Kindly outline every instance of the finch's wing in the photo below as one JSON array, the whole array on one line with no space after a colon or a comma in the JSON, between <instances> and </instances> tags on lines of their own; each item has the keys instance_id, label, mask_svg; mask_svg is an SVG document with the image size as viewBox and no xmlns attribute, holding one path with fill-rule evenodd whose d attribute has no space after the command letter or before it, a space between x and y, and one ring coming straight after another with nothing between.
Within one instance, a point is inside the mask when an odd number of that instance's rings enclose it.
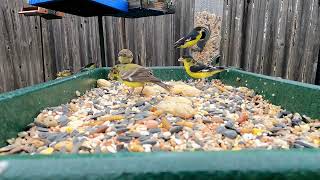
<instances>
[{"instance_id":1,"label":"finch's wing","mask_svg":"<svg viewBox=\"0 0 320 180\"><path fill-rule=\"evenodd\" d=\"M194 30L192 32L187 35L187 36L180 39L176 42L174 43L174 47L176 48L185 44L185 43L196 39L196 38L199 34L200 33Z\"/></svg>"},{"instance_id":2,"label":"finch's wing","mask_svg":"<svg viewBox=\"0 0 320 180\"><path fill-rule=\"evenodd\" d=\"M143 67L138 67L124 72L121 76L122 80L126 81L135 82L159 82L160 80L153 75L150 69Z\"/></svg>"},{"instance_id":3,"label":"finch's wing","mask_svg":"<svg viewBox=\"0 0 320 180\"><path fill-rule=\"evenodd\" d=\"M202 64L198 63L190 67L190 71L193 72L210 72L219 70L223 70L226 68L222 66L209 66Z\"/></svg>"}]
</instances>

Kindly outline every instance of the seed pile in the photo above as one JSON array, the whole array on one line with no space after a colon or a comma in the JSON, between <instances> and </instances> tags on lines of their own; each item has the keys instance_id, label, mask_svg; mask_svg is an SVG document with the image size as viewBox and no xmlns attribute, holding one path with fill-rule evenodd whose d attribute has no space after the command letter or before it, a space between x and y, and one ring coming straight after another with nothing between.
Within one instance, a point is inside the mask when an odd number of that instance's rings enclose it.
<instances>
[{"instance_id":1,"label":"seed pile","mask_svg":"<svg viewBox=\"0 0 320 180\"><path fill-rule=\"evenodd\" d=\"M78 93L79 97L63 105L44 109L30 126L28 131L20 132L17 138L8 139L9 145L0 149L2 155L22 153L37 154L70 153L112 153L123 152L188 151L211 151L253 149L263 148L268 149L312 148L319 148L320 142L320 123L297 113L293 113L283 110L278 106L273 105L264 100L261 95L256 95L253 90L243 87L236 88L227 86L216 80L200 85L192 81L186 83L182 82L167 82L174 86L170 93L155 85L149 85L143 90L143 95L139 95L141 89L137 88L133 94L128 98L128 88L117 82L112 82L104 80L98 80L98 87L82 95Z\"/></svg>"}]
</instances>

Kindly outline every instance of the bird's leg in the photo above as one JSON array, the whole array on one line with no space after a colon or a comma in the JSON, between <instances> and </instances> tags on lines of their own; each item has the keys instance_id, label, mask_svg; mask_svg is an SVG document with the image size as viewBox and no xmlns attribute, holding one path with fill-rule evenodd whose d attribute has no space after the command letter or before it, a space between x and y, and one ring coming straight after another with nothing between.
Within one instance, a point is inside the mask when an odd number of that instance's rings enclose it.
<instances>
[{"instance_id":1,"label":"bird's leg","mask_svg":"<svg viewBox=\"0 0 320 180\"><path fill-rule=\"evenodd\" d=\"M205 87L205 85L210 81L207 79L203 79L203 87Z\"/></svg>"},{"instance_id":2,"label":"bird's leg","mask_svg":"<svg viewBox=\"0 0 320 180\"><path fill-rule=\"evenodd\" d=\"M141 93L140 91L140 96L143 95L143 91L145 86L142 86Z\"/></svg>"},{"instance_id":3,"label":"bird's leg","mask_svg":"<svg viewBox=\"0 0 320 180\"><path fill-rule=\"evenodd\" d=\"M197 83L196 82L196 86L198 89L202 89L203 88L205 83L205 79L199 79Z\"/></svg>"},{"instance_id":4,"label":"bird's leg","mask_svg":"<svg viewBox=\"0 0 320 180\"><path fill-rule=\"evenodd\" d=\"M201 86L204 86L206 82L206 79L201 79L200 84L201 82Z\"/></svg>"},{"instance_id":5,"label":"bird's leg","mask_svg":"<svg viewBox=\"0 0 320 180\"><path fill-rule=\"evenodd\" d=\"M201 89L200 84L199 86L199 81L200 83L201 79L197 79L199 80L196 80L195 87L199 89Z\"/></svg>"},{"instance_id":6,"label":"bird's leg","mask_svg":"<svg viewBox=\"0 0 320 180\"><path fill-rule=\"evenodd\" d=\"M128 98L129 97L131 97L135 89L136 88L131 88L132 91L128 90L129 92Z\"/></svg>"}]
</instances>

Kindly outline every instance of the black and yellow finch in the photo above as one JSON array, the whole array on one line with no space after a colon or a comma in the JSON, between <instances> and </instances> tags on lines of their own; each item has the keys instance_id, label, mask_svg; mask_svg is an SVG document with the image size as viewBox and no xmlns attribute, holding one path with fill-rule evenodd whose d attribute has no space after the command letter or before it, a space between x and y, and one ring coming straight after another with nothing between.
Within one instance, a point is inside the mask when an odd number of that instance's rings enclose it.
<instances>
[{"instance_id":1,"label":"black and yellow finch","mask_svg":"<svg viewBox=\"0 0 320 180\"><path fill-rule=\"evenodd\" d=\"M187 36L183 37L176 42L174 43L174 47L177 48L190 48L196 45L197 45L198 42L205 39L206 38L208 38L208 34L209 30L207 28L198 26L200 27L195 27ZM202 46L204 46L203 44Z\"/></svg>"},{"instance_id":2,"label":"black and yellow finch","mask_svg":"<svg viewBox=\"0 0 320 180\"><path fill-rule=\"evenodd\" d=\"M212 76L225 70L226 70L226 67L218 66L208 66L196 61L190 56L183 56L177 61L182 62L183 62L183 64L187 74L191 77L195 79L204 79Z\"/></svg>"},{"instance_id":3,"label":"black and yellow finch","mask_svg":"<svg viewBox=\"0 0 320 180\"><path fill-rule=\"evenodd\" d=\"M154 76L151 70L142 66L135 64L118 64L113 67L110 71L109 76L108 74L109 79L113 80L117 80L123 83L127 86L133 88L133 89L137 87L142 87L140 94L143 92L144 86L148 83L152 83L156 84L169 91L171 86L170 86L164 83L160 80Z\"/></svg>"},{"instance_id":4,"label":"black and yellow finch","mask_svg":"<svg viewBox=\"0 0 320 180\"><path fill-rule=\"evenodd\" d=\"M197 43L195 48L193 49L196 51L202 52L204 49L211 35L210 26L209 26L208 30L207 28L203 28L203 33L202 31L203 36Z\"/></svg>"},{"instance_id":5,"label":"black and yellow finch","mask_svg":"<svg viewBox=\"0 0 320 180\"><path fill-rule=\"evenodd\" d=\"M81 72L91 70L96 68L96 64L94 63L90 63L86 65L80 69Z\"/></svg>"},{"instance_id":6,"label":"black and yellow finch","mask_svg":"<svg viewBox=\"0 0 320 180\"><path fill-rule=\"evenodd\" d=\"M129 64L133 62L133 53L128 49L122 49L118 54L118 59L121 64Z\"/></svg>"}]
</instances>

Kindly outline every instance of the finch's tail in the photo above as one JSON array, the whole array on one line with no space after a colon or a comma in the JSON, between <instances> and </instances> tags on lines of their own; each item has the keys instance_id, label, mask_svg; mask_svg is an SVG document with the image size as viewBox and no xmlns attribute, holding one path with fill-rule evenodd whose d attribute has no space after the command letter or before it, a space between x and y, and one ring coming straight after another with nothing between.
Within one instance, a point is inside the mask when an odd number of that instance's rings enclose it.
<instances>
[{"instance_id":1,"label":"finch's tail","mask_svg":"<svg viewBox=\"0 0 320 180\"><path fill-rule=\"evenodd\" d=\"M167 91L171 91L169 90L173 87L170 85L168 85L160 81L158 82L154 82L154 83L167 90Z\"/></svg>"}]
</instances>

